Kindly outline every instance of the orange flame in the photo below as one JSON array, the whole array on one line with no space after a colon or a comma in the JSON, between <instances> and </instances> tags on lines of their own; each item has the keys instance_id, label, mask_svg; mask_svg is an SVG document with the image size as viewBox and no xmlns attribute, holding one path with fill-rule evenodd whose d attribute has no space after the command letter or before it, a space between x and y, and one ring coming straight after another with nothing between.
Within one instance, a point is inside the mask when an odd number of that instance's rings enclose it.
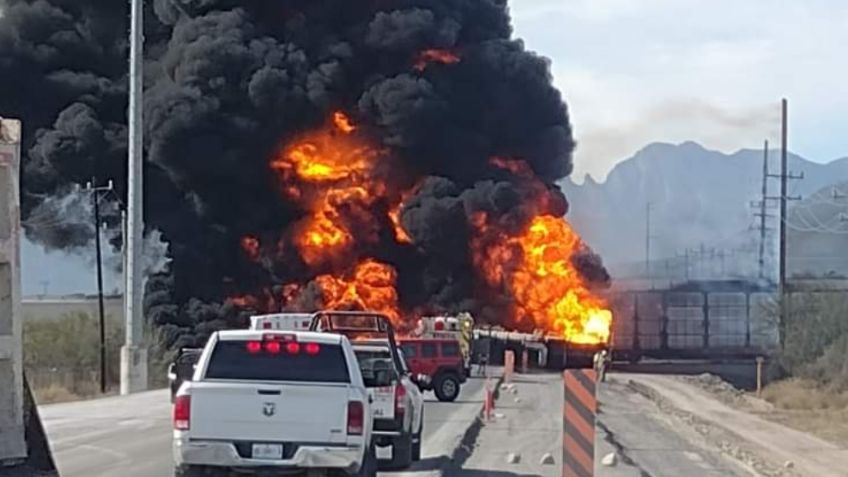
<instances>
[{"instance_id":1,"label":"orange flame","mask_svg":"<svg viewBox=\"0 0 848 477\"><path fill-rule=\"evenodd\" d=\"M300 180L313 183L340 181L361 175L370 170L378 159L380 153L363 140L350 134L355 128L347 117L341 111L333 114L333 128L323 129L306 134L286 147L282 153L272 161L271 167L289 177L293 173Z\"/></svg>"},{"instance_id":2,"label":"orange flame","mask_svg":"<svg viewBox=\"0 0 848 477\"><path fill-rule=\"evenodd\" d=\"M385 184L373 177L373 172L383 153L358 134L354 134L356 127L344 113L337 111L332 116L328 126L305 134L288 144L271 163L271 168L278 172L283 183L282 191L289 198L302 204L308 214L296 227L295 243L306 264L314 265L338 256L351 248L355 240L345 218L352 214L368 223L374 221L360 212L371 208L377 200L385 194ZM366 226L361 234L368 231ZM358 227L362 221L356 221Z\"/></svg>"},{"instance_id":3,"label":"orange flame","mask_svg":"<svg viewBox=\"0 0 848 477\"><path fill-rule=\"evenodd\" d=\"M428 49L421 52L417 55L414 67L417 71L424 71L431 63L450 64L455 64L460 62L460 57L453 52L443 49Z\"/></svg>"},{"instance_id":4,"label":"orange flame","mask_svg":"<svg viewBox=\"0 0 848 477\"><path fill-rule=\"evenodd\" d=\"M401 213L406 203L412 195L416 193L420 184L420 182L410 189L402 193L400 200L397 204L389 210L388 215L392 223L396 240L400 243L410 244L414 242L411 237L403 227L400 218Z\"/></svg>"},{"instance_id":5,"label":"orange flame","mask_svg":"<svg viewBox=\"0 0 848 477\"><path fill-rule=\"evenodd\" d=\"M356 265L352 272L343 276L321 275L315 278L314 282L322 291L324 308L332 310L359 310L376 311L384 313L395 323L399 323L398 296L395 288L396 278L396 270L391 266L372 259L367 259Z\"/></svg>"},{"instance_id":6,"label":"orange flame","mask_svg":"<svg viewBox=\"0 0 848 477\"><path fill-rule=\"evenodd\" d=\"M260 244L259 240L255 237L248 235L241 238L241 246L243 250L250 260L255 261L259 259L260 253Z\"/></svg>"},{"instance_id":7,"label":"orange flame","mask_svg":"<svg viewBox=\"0 0 848 477\"><path fill-rule=\"evenodd\" d=\"M351 133L356 129L348 117L343 112L337 111L333 115L333 121L336 128L342 132L347 133Z\"/></svg>"},{"instance_id":8,"label":"orange flame","mask_svg":"<svg viewBox=\"0 0 848 477\"><path fill-rule=\"evenodd\" d=\"M514 298L516 305L516 320L520 322L530 319L535 327L561 334L568 342L584 344L606 343L609 339L612 314L603 301L588 289L572 262L573 257L583 246L581 239L564 219L546 215L536 216L520 236L499 236L488 244L484 244L482 239L498 233L486 222L485 214L477 214L472 221L481 235L474 239L473 250L475 264L483 270L486 281L493 286L506 287Z\"/></svg>"}]
</instances>

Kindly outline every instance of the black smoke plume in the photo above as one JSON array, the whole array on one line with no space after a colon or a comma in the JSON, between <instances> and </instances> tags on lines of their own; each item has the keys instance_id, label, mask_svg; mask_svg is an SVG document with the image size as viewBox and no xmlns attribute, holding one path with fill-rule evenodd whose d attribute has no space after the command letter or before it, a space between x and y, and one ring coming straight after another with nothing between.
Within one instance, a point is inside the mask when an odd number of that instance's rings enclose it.
<instances>
[{"instance_id":1,"label":"black smoke plume","mask_svg":"<svg viewBox=\"0 0 848 477\"><path fill-rule=\"evenodd\" d=\"M399 187L422 183L402 210L401 221L414 239L414 247L393 243L386 233L385 244L362 251L397 267L400 300L405 309L483 310L506 297L478 297L468 252L471 214L484 210L517 229L535 213L565 214L568 202L549 184L571 173L574 143L566 106L552 83L548 62L513 39L506 0L283 0L153 0L145 9L145 223L148 230L161 230L172 260L167 271L148 278L146 315L183 343L244 319L244 312L224 301L227 296L258 291L277 296L283 283L306 283L319 272L304 265L292 248L286 231L304 212L283 198L268 162L287 140L322 123L334 109L346 111L388 150L398 168ZM125 195L128 3L111 0L0 0L0 113L23 118L26 129L23 212L27 235L48 247L65 249L89 242L93 229L65 220L58 200L95 175L116 180L119 196ZM494 156L522 159L553 195L548 211L531 210L532 195L522 179L490 165ZM414 68L417 56L426 49L442 49L459 55L461 62ZM599 258L586 250L577 267L594 282L609 281ZM259 261L246 260L238 245L246 234L263 244ZM119 228L116 216L108 222Z\"/></svg>"}]
</instances>

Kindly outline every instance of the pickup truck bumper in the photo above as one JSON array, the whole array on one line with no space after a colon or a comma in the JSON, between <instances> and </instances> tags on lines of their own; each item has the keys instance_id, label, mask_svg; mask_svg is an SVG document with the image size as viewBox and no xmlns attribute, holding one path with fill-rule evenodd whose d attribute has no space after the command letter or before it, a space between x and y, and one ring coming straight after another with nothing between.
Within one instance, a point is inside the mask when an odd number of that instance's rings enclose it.
<instances>
[{"instance_id":1,"label":"pickup truck bumper","mask_svg":"<svg viewBox=\"0 0 848 477\"><path fill-rule=\"evenodd\" d=\"M284 460L251 459L241 456L234 443L223 441L196 440L185 438L176 438L173 443L173 452L175 465L188 465L209 466L233 468L276 468L280 469L313 468L325 468L358 469L362 464L365 452L362 446L307 444L298 444L291 457L284 455Z\"/></svg>"}]
</instances>

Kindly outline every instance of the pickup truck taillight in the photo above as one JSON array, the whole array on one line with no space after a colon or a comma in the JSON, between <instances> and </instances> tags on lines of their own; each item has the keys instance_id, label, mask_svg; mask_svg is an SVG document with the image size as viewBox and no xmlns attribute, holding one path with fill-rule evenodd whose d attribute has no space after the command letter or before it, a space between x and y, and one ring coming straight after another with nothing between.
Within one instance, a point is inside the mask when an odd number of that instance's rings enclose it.
<instances>
[{"instance_id":1,"label":"pickup truck taillight","mask_svg":"<svg viewBox=\"0 0 848 477\"><path fill-rule=\"evenodd\" d=\"M362 435L364 431L364 406L362 402L358 401L348 401L347 418L347 435Z\"/></svg>"},{"instance_id":2,"label":"pickup truck taillight","mask_svg":"<svg viewBox=\"0 0 848 477\"><path fill-rule=\"evenodd\" d=\"M398 381L395 385L395 418L400 420L403 416L405 411L406 405L405 399L406 397L406 390L402 383Z\"/></svg>"},{"instance_id":3,"label":"pickup truck taillight","mask_svg":"<svg viewBox=\"0 0 848 477\"><path fill-rule=\"evenodd\" d=\"M173 413L173 425L175 430L185 431L190 429L191 407L191 399L190 395L180 395L175 398Z\"/></svg>"}]
</instances>

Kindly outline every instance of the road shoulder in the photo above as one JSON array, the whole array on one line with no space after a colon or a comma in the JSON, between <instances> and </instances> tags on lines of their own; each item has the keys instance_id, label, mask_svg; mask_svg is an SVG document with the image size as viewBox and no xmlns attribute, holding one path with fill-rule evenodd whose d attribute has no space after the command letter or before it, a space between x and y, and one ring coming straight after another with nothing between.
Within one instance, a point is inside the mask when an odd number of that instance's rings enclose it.
<instances>
[{"instance_id":1,"label":"road shoulder","mask_svg":"<svg viewBox=\"0 0 848 477\"><path fill-rule=\"evenodd\" d=\"M724 453L748 466L761 475L774 476L791 476L842 477L848 465L848 450L824 440L729 406L698 387L673 377L648 375L627 375L630 387L651 399L662 409L688 425L704 438L720 448Z\"/></svg>"}]
</instances>

